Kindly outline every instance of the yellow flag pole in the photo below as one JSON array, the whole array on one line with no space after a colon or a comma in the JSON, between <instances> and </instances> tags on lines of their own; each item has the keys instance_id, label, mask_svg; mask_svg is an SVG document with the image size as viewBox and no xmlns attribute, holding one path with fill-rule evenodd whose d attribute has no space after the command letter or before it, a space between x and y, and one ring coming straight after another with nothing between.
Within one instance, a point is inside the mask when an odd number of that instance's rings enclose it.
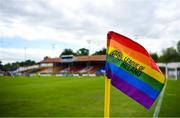
<instances>
[{"instance_id":1,"label":"yellow flag pole","mask_svg":"<svg viewBox=\"0 0 180 118\"><path fill-rule=\"evenodd\" d=\"M104 118L109 118L110 108L110 85L111 79L108 79L106 76L105 81L105 90L104 103Z\"/></svg>"}]
</instances>

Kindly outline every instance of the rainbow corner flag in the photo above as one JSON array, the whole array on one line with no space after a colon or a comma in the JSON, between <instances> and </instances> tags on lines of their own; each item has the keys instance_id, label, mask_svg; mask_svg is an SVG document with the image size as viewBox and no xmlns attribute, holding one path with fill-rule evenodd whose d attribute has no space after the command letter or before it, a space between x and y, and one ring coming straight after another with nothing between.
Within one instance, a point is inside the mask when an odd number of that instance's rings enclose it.
<instances>
[{"instance_id":1,"label":"rainbow corner flag","mask_svg":"<svg viewBox=\"0 0 180 118\"><path fill-rule=\"evenodd\" d=\"M111 79L111 84L118 89L142 105L146 108L149 109L160 93L165 83L165 79L162 73L159 68L148 53L144 47L132 40L124 36L117 33L111 31L111 32L108 33L107 38L107 46L106 67L106 76Z\"/></svg>"}]
</instances>

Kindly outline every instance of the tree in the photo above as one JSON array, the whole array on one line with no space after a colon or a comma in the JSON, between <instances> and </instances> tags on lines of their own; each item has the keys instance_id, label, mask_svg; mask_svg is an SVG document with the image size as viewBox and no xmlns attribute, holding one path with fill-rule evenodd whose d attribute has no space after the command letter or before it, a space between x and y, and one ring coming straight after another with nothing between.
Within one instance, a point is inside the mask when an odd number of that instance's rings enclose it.
<instances>
[{"instance_id":1,"label":"tree","mask_svg":"<svg viewBox=\"0 0 180 118\"><path fill-rule=\"evenodd\" d=\"M49 58L50 57L46 56L43 58L45 60Z\"/></svg>"},{"instance_id":2,"label":"tree","mask_svg":"<svg viewBox=\"0 0 180 118\"><path fill-rule=\"evenodd\" d=\"M17 62L12 63L8 63L4 65L3 64L3 68L8 69L6 70L10 69L14 69L20 67L27 66L31 66L35 64L36 64L36 62L32 60L25 60L27 61Z\"/></svg>"},{"instance_id":3,"label":"tree","mask_svg":"<svg viewBox=\"0 0 180 118\"><path fill-rule=\"evenodd\" d=\"M85 48L80 48L76 53L77 56L89 55L89 50Z\"/></svg>"},{"instance_id":4,"label":"tree","mask_svg":"<svg viewBox=\"0 0 180 118\"><path fill-rule=\"evenodd\" d=\"M20 62L12 63L12 65L15 64L15 65L19 64L19 66L30 66L36 64L36 62L31 60L25 60L27 61Z\"/></svg>"},{"instance_id":5,"label":"tree","mask_svg":"<svg viewBox=\"0 0 180 118\"><path fill-rule=\"evenodd\" d=\"M72 49L64 49L64 50L60 55L60 56L65 55L76 55L73 51Z\"/></svg>"},{"instance_id":6,"label":"tree","mask_svg":"<svg viewBox=\"0 0 180 118\"><path fill-rule=\"evenodd\" d=\"M3 67L1 60L0 62L0 68L2 68L2 65Z\"/></svg>"},{"instance_id":7,"label":"tree","mask_svg":"<svg viewBox=\"0 0 180 118\"><path fill-rule=\"evenodd\" d=\"M106 53L106 48L102 48L101 50L97 51L91 55L105 55Z\"/></svg>"},{"instance_id":8,"label":"tree","mask_svg":"<svg viewBox=\"0 0 180 118\"><path fill-rule=\"evenodd\" d=\"M9 63L5 64L4 67L5 69L9 69L12 68L12 65Z\"/></svg>"},{"instance_id":9,"label":"tree","mask_svg":"<svg viewBox=\"0 0 180 118\"><path fill-rule=\"evenodd\" d=\"M178 41L177 46L177 50L180 54L180 41Z\"/></svg>"},{"instance_id":10,"label":"tree","mask_svg":"<svg viewBox=\"0 0 180 118\"><path fill-rule=\"evenodd\" d=\"M159 57L159 62L165 62L165 63L169 62L180 61L178 57L179 57L179 55L176 50L175 48L171 47L169 48L168 48L165 50L163 50L163 54Z\"/></svg>"},{"instance_id":11,"label":"tree","mask_svg":"<svg viewBox=\"0 0 180 118\"><path fill-rule=\"evenodd\" d=\"M32 60L27 60L24 62L24 66L30 66L36 64L36 62Z\"/></svg>"},{"instance_id":12,"label":"tree","mask_svg":"<svg viewBox=\"0 0 180 118\"><path fill-rule=\"evenodd\" d=\"M150 55L155 62L158 62L158 58L159 58L157 54L158 53L151 53Z\"/></svg>"}]
</instances>

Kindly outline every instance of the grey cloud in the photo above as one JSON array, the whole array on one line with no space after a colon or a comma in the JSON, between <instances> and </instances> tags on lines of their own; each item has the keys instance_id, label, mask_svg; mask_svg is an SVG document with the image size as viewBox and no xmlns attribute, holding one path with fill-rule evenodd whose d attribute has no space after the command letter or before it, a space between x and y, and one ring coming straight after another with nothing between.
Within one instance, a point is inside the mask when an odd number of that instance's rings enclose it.
<instances>
[{"instance_id":1,"label":"grey cloud","mask_svg":"<svg viewBox=\"0 0 180 118\"><path fill-rule=\"evenodd\" d=\"M83 1L79 7L79 9L74 11L69 11L73 14L81 19L81 20L72 19L66 16L66 14L59 4L58 10L51 6L47 2L40 0L1 0L0 5L0 14L1 20L4 19L3 22L6 22L8 24L12 22L11 19L19 17L23 19L22 23L31 25L35 27L38 26L43 26L51 28L59 32L64 31L69 32L74 35L78 38L83 40L84 37L104 34L109 30L114 29L118 29L119 31L123 31L131 35L139 35L146 38L159 39L162 37L162 32L168 33L169 32L174 35L173 38L180 37L176 35L178 34L179 28L173 28L175 25L171 23L174 21L180 20L180 15L175 15L166 19L167 18L162 18L158 16L157 11L163 9L167 10L163 7L169 5L169 2L165 1L147 0L136 0L138 1L130 0L125 1L123 0L111 0L112 3L107 4L103 4L99 5L94 4L94 2L90 1ZM177 10L178 7L175 2L174 4L170 5L170 9ZM27 9L28 5L34 8L32 12ZM94 20L88 19L90 18L86 16L91 16L95 18ZM99 26L97 22L104 24Z\"/></svg>"},{"instance_id":2,"label":"grey cloud","mask_svg":"<svg viewBox=\"0 0 180 118\"><path fill-rule=\"evenodd\" d=\"M0 3L2 7L0 9L0 17L4 18L4 21L7 22L11 22L11 19L20 17L21 18L23 19L24 23L27 23L31 25L38 26L46 26L52 28L56 30L62 30L71 31L77 33L86 35L87 33L85 32L92 32L90 33L98 32L98 28L96 28L96 24L91 23L93 22L88 22L88 19L84 18L81 19L85 19L80 22L75 22L74 19L68 19L63 12L64 11L58 11L56 10L52 7L48 5L49 4L38 0L32 1L27 1L19 0L21 1L9 0L4 0ZM37 12L32 12L27 10L26 6L35 6L39 8L35 11ZM38 13L39 9L44 12L39 12ZM81 14L76 14L79 15L81 18Z\"/></svg>"},{"instance_id":3,"label":"grey cloud","mask_svg":"<svg viewBox=\"0 0 180 118\"><path fill-rule=\"evenodd\" d=\"M125 1L127 2L123 1L119 0L121 1L114 1L114 5L110 6L99 8L90 4L86 5L84 9L87 13L91 15L95 15L99 18L103 19L108 25L110 27L115 27L118 29L122 29L127 31L128 32L133 32L134 34L145 35L147 34L150 28L154 22L155 18L155 11L156 7L154 6L157 4L151 1Z\"/></svg>"}]
</instances>

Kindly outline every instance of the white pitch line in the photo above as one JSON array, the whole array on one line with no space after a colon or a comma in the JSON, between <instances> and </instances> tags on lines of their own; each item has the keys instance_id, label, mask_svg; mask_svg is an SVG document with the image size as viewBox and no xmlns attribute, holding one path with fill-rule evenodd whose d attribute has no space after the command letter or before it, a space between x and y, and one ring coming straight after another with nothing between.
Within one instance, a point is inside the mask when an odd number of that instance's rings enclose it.
<instances>
[{"instance_id":1,"label":"white pitch line","mask_svg":"<svg viewBox=\"0 0 180 118\"><path fill-rule=\"evenodd\" d=\"M155 110L153 114L153 118L158 118L159 113L163 99L165 88L166 90L166 85L168 80L167 79L164 87L161 93L157 104Z\"/></svg>"}]
</instances>

